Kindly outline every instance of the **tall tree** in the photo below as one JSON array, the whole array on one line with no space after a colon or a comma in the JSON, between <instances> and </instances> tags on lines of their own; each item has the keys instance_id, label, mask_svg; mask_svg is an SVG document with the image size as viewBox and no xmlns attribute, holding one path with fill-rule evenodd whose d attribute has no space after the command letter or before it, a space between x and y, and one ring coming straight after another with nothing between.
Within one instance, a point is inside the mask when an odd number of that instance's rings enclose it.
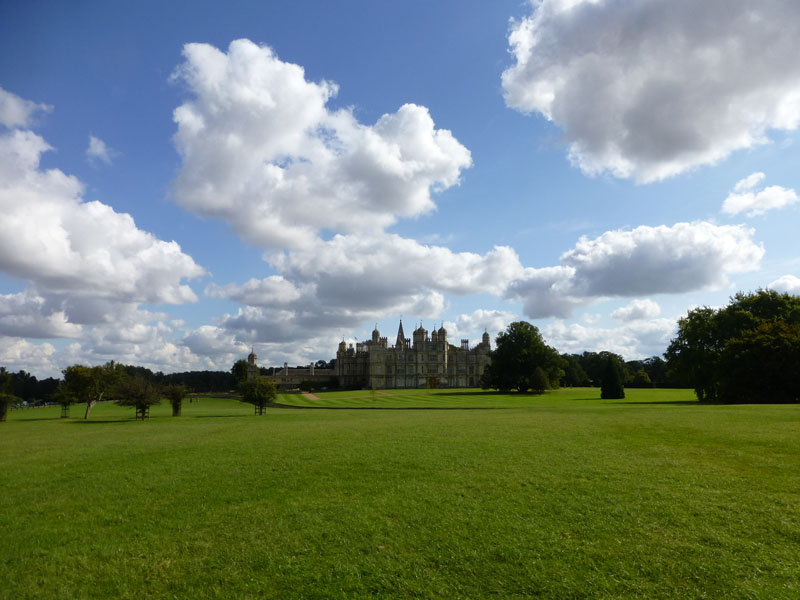
<instances>
[{"instance_id":1,"label":"tall tree","mask_svg":"<svg viewBox=\"0 0 800 600\"><path fill-rule=\"evenodd\" d=\"M239 359L232 365L231 372L237 384L247 378L248 365L247 361L243 359Z\"/></svg>"},{"instance_id":2,"label":"tall tree","mask_svg":"<svg viewBox=\"0 0 800 600\"><path fill-rule=\"evenodd\" d=\"M800 401L800 323L787 323L782 321L764 323L727 342L720 355L719 384L719 398L726 402L740 402L787 403Z\"/></svg>"},{"instance_id":3,"label":"tall tree","mask_svg":"<svg viewBox=\"0 0 800 600\"><path fill-rule=\"evenodd\" d=\"M767 340L778 335L779 327L759 329L768 324L783 323L791 327L800 324L800 297L792 296L769 290L759 290L754 293L737 293L726 307L719 309L704 307L692 310L678 322L678 332L665 353L668 368L674 377L684 380L695 389L699 401L744 401L731 385L722 385L736 375L732 370L742 373L754 368L761 372L770 368L769 364L760 362L747 364L736 356L746 356L766 360L768 346L780 345L780 340ZM750 401L758 403L760 396L751 389ZM748 351L744 353L744 346L749 347ZM755 337L756 330L761 332Z\"/></svg>"},{"instance_id":4,"label":"tall tree","mask_svg":"<svg viewBox=\"0 0 800 600\"><path fill-rule=\"evenodd\" d=\"M483 381L487 386L504 391L513 390L525 392L533 387L534 374L537 367L541 368L547 377L548 387L556 387L564 373L565 362L556 350L546 345L538 329L529 323L521 321L510 324L505 331L500 333L496 339L496 348L491 356L491 363L487 369Z\"/></svg>"}]
</instances>

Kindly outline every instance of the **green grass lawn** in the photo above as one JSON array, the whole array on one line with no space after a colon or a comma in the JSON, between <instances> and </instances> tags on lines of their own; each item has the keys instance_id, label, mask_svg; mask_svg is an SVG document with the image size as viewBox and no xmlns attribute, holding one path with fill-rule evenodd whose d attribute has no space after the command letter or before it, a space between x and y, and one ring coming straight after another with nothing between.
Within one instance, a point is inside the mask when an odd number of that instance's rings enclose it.
<instances>
[{"instance_id":1,"label":"green grass lawn","mask_svg":"<svg viewBox=\"0 0 800 600\"><path fill-rule=\"evenodd\" d=\"M72 407L72 419L60 420L58 407L12 411L0 428L0 598L343 598L366 597L403 598L800 598L800 407L789 405L704 406L693 402L690 390L629 390L626 401L600 401L598 389L578 389L533 396L498 395L467 391L334 392L313 400L297 394L280 395L281 404L339 407L335 410L270 408L264 417L254 417L252 407L231 400L203 398L199 404L184 404L183 417L172 419L168 403L154 408L148 422L133 421L133 409L100 403L83 422L83 406Z\"/></svg>"}]
</instances>

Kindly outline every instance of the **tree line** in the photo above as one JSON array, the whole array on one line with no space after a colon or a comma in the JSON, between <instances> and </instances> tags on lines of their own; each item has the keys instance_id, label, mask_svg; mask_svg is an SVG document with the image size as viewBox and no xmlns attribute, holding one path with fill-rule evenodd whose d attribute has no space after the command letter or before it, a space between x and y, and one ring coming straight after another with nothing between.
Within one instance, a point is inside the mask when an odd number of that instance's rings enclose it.
<instances>
[{"instance_id":1,"label":"tree line","mask_svg":"<svg viewBox=\"0 0 800 600\"><path fill-rule=\"evenodd\" d=\"M678 321L678 333L670 343L663 358L655 356L639 361L625 361L620 355L609 352L585 352L581 354L559 354L545 343L536 327L526 322L514 322L497 337L491 363L481 381L483 387L507 391L512 390L541 392L563 386L600 386L602 397L623 397L625 387L648 387L693 388L699 401L735 403L800 403L800 297L769 290L758 290L753 293L738 293L722 308L701 307L691 310Z\"/></svg>"},{"instance_id":2,"label":"tree line","mask_svg":"<svg viewBox=\"0 0 800 600\"><path fill-rule=\"evenodd\" d=\"M153 371L145 367L123 364L110 361L101 366L72 365L62 370L63 378L57 379L52 377L40 380L25 371L11 372L0 365L0 420L5 420L9 405L27 403L35 405L46 403L56 403L62 405L62 416L68 416L71 404L87 403L84 418L88 418L93 406L100 401L113 400L122 405L134 407L138 418L147 418L149 407L160 402L165 398L171 402L174 416L180 416L182 401L187 395L200 392L209 393L229 392L236 389L237 381L233 373L226 371L195 371L167 374Z\"/></svg>"}]
</instances>

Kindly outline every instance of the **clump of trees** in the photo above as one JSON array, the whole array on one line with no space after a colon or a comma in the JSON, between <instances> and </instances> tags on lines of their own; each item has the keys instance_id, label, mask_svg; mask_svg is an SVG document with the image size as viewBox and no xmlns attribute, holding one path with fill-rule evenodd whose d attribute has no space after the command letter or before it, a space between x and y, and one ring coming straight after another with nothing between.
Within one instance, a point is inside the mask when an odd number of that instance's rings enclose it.
<instances>
[{"instance_id":1,"label":"clump of trees","mask_svg":"<svg viewBox=\"0 0 800 600\"><path fill-rule=\"evenodd\" d=\"M768 290L759 290L754 293L737 293L726 307L718 309L703 307L689 311L686 317L679 319L677 336L670 344L665 354L669 369L693 387L699 400L707 402L756 403L800 402L800 311L800 298Z\"/></svg>"},{"instance_id":2,"label":"clump of trees","mask_svg":"<svg viewBox=\"0 0 800 600\"><path fill-rule=\"evenodd\" d=\"M587 352L579 354L562 354L562 358L566 361L564 375L561 380L561 386L568 387L599 387L602 382L606 362L609 357L614 360L618 368L625 387L652 387L669 388L690 387L681 379L668 371L666 362L660 356L654 356L641 360L635 360L625 361L622 356L608 351L594 352Z\"/></svg>"},{"instance_id":3,"label":"clump of trees","mask_svg":"<svg viewBox=\"0 0 800 600\"><path fill-rule=\"evenodd\" d=\"M496 347L491 356L491 363L484 372L481 383L483 388L490 388L506 391L514 390L524 393L530 390L541 393L548 389L557 388L564 373L565 362L555 349L547 345L536 327L527 322L519 321L510 324L505 331L500 333L496 339Z\"/></svg>"}]
</instances>

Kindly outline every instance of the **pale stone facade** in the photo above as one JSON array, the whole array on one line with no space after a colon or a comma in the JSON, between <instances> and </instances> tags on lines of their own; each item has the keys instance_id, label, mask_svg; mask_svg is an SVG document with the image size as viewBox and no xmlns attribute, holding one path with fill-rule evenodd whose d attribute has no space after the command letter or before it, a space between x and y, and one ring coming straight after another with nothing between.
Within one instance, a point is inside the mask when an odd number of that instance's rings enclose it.
<instances>
[{"instance_id":1,"label":"pale stone facade","mask_svg":"<svg viewBox=\"0 0 800 600\"><path fill-rule=\"evenodd\" d=\"M405 338L401 320L395 345L389 347L387 337L381 337L377 327L372 333L372 339L348 347L344 341L340 343L336 357L335 374L341 387L362 387L379 389L394 388L439 388L476 387L480 385L480 379L485 369L490 363L490 340L488 332L483 334L482 342L473 348L469 348L469 341L463 338L459 347L449 344L447 340L447 332L443 327L430 333L421 326L414 331L411 339Z\"/></svg>"}]
</instances>

